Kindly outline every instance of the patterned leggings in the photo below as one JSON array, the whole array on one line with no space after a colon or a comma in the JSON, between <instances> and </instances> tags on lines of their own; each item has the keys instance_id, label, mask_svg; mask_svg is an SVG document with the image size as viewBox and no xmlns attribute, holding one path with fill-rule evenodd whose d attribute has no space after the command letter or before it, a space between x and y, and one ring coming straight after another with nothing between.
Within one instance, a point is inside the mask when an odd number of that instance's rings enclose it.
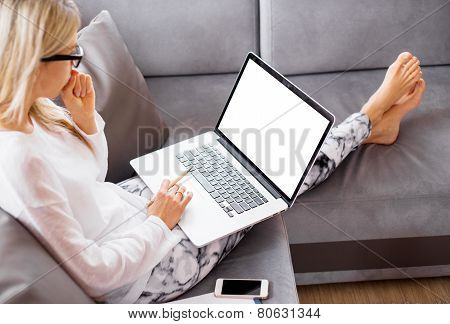
<instances>
[{"instance_id":1,"label":"patterned leggings","mask_svg":"<svg viewBox=\"0 0 450 324\"><path fill-rule=\"evenodd\" d=\"M177 225L173 230L183 238L162 260L153 270L144 291L136 302L141 303L158 303L167 302L182 294L203 279L239 242L252 227L247 228L222 239L213 242L206 246L199 248L193 245ZM365 113L354 113L330 131L316 160L300 190L299 194L314 187L326 179L349 153L354 150L369 136L371 129L371 122ZM153 194L137 175L118 184L127 191L150 198Z\"/></svg>"}]
</instances>

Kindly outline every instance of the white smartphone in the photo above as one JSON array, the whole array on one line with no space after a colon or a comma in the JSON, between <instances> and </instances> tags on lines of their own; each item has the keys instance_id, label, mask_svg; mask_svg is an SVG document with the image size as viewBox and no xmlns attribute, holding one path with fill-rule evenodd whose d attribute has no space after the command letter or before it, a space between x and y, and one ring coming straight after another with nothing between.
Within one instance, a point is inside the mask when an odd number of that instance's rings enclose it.
<instances>
[{"instance_id":1,"label":"white smartphone","mask_svg":"<svg viewBox=\"0 0 450 324\"><path fill-rule=\"evenodd\" d=\"M268 298L268 288L269 284L268 280L264 279L228 279L220 278L216 280L215 295L217 297L240 298L250 298L248 299L257 298L264 299Z\"/></svg>"}]
</instances>

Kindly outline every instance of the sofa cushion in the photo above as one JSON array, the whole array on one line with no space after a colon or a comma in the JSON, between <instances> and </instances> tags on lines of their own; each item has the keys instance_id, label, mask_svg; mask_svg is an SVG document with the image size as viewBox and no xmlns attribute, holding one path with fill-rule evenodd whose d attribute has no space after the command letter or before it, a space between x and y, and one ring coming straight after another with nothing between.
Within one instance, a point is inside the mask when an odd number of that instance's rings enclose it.
<instances>
[{"instance_id":1,"label":"sofa cushion","mask_svg":"<svg viewBox=\"0 0 450 324\"><path fill-rule=\"evenodd\" d=\"M0 208L0 258L1 262L0 273L0 303L94 303L75 283L69 276L55 261L32 235L17 221L11 216Z\"/></svg>"},{"instance_id":2,"label":"sofa cushion","mask_svg":"<svg viewBox=\"0 0 450 324\"><path fill-rule=\"evenodd\" d=\"M450 64L450 6L447 0L411 0L403 1L381 0L376 1L346 0L339 1L331 0L314 1L308 0L261 0L261 57L273 64L281 73L296 74L339 71L359 69L387 67L400 52L408 50L419 57L423 65Z\"/></svg>"},{"instance_id":3,"label":"sofa cushion","mask_svg":"<svg viewBox=\"0 0 450 324\"><path fill-rule=\"evenodd\" d=\"M132 2L125 0L110 1L106 0L76 0L80 10L84 25L101 10L105 9L109 10L117 25L137 65L145 76L237 72L242 64L246 54L250 51L255 51L259 48L258 39L258 11L257 0L230 0L213 2L206 0L176 1L172 0L136 0Z\"/></svg>"},{"instance_id":4,"label":"sofa cushion","mask_svg":"<svg viewBox=\"0 0 450 324\"><path fill-rule=\"evenodd\" d=\"M298 200L314 203L315 208L325 208L327 216L333 211L333 220L360 239L403 237L413 235L423 236L450 233L447 210L450 184L450 170L444 161L450 159L448 133L450 118L450 99L448 91L450 84L450 66L423 67L424 77L428 83L421 107L409 114L403 122L398 140L393 146L366 145L351 154L327 181L301 196ZM171 133L167 144L214 128L235 81L236 74L220 75L146 78L147 82L154 92L155 102L166 111L162 113L170 128L179 131ZM335 114L337 124L352 113L358 111L383 80L385 70L351 71L340 76L336 73L298 76L290 76L290 80ZM289 210L286 214L291 243L339 241L347 239L343 234L312 215L304 217L300 207ZM355 204L360 200L368 205L363 209ZM329 210L327 206L333 202L340 205ZM379 203L379 211L370 205ZM360 215L354 220L352 215Z\"/></svg>"},{"instance_id":5,"label":"sofa cushion","mask_svg":"<svg viewBox=\"0 0 450 324\"><path fill-rule=\"evenodd\" d=\"M96 108L106 122L105 131L109 149L107 181L116 182L129 178L134 172L128 162L136 157L152 151L161 147L167 137L167 130L163 121L155 108L144 78L135 65L108 11L103 11L94 18L90 24L79 32L78 41L85 51L85 56L78 68L80 72L91 74L96 92Z\"/></svg>"},{"instance_id":6,"label":"sofa cushion","mask_svg":"<svg viewBox=\"0 0 450 324\"><path fill-rule=\"evenodd\" d=\"M423 67L424 78L427 82L427 88L420 107L406 116L402 123L397 141L392 146L364 145L349 155L330 177L324 183L300 196L294 206L284 214L288 230L290 243L297 266L296 271L308 268L309 259L303 244L335 242L348 242L354 240L385 240L366 242L379 247L378 253L395 264L402 264L404 259L411 268L417 260L416 266L430 266L447 264L447 274L450 274L450 262L437 258L424 262L427 254L431 255L430 246L446 238L450 242L450 169L447 164L450 159L449 131L450 127L450 66ZM291 81L313 95L315 99L336 115L338 123L351 113L357 111L383 80L385 70L349 72L341 75L335 73L329 74L294 76L290 77ZM364 259L348 253L342 253L338 259L335 253L329 261L334 262L340 258L353 258L354 263L347 270L357 269L364 263ZM335 252L346 248L334 243ZM441 254L449 256L448 252L441 250ZM327 265L323 256L322 265Z\"/></svg>"},{"instance_id":7,"label":"sofa cushion","mask_svg":"<svg viewBox=\"0 0 450 324\"><path fill-rule=\"evenodd\" d=\"M336 170L324 183L300 196L297 200L314 208L319 214L327 217L349 234L358 239L374 239L399 237L445 235L450 234L450 169L445 161L450 161L450 144L449 140L450 118L450 66L423 68L424 78L427 82L427 88L420 107L406 116L401 125L399 137L393 145L388 146L371 144L362 146L348 156ZM310 93L314 93L315 99L336 115L336 123L340 123L348 115L359 110L370 94L374 92L383 79L385 70L348 72L318 91L320 87L337 75L329 74L290 77L291 81ZM300 205L298 209L293 208L287 213L288 231L293 230L290 236L293 242L321 242L347 240L348 238L342 233L313 216L307 227L298 225L307 217ZM295 214L302 214L295 217L289 217Z\"/></svg>"}]
</instances>

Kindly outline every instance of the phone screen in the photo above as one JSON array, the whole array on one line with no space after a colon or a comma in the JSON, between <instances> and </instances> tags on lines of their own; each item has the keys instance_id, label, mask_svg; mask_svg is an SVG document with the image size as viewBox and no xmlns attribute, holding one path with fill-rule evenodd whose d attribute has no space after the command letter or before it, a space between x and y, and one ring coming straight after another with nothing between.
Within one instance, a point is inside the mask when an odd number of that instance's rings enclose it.
<instances>
[{"instance_id":1,"label":"phone screen","mask_svg":"<svg viewBox=\"0 0 450 324\"><path fill-rule=\"evenodd\" d=\"M222 291L222 295L255 295L259 296L261 292L261 280L223 280Z\"/></svg>"}]
</instances>

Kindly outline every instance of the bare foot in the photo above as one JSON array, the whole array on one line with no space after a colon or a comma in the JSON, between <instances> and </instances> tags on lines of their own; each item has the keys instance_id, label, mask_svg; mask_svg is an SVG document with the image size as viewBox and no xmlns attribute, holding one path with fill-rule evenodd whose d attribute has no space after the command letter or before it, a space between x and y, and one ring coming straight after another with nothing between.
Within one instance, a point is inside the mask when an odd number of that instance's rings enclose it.
<instances>
[{"instance_id":1,"label":"bare foot","mask_svg":"<svg viewBox=\"0 0 450 324\"><path fill-rule=\"evenodd\" d=\"M383 82L377 91L372 95L367 103L363 107L361 111L367 114L373 125L380 121L384 113L388 110L405 95L408 94L413 86L421 77L421 73L417 58L413 57L411 53L405 52L399 55L395 62L391 64L387 71Z\"/></svg>"},{"instance_id":2,"label":"bare foot","mask_svg":"<svg viewBox=\"0 0 450 324\"><path fill-rule=\"evenodd\" d=\"M413 85L408 93L404 95L398 100L395 103L395 105L399 105L404 103L410 99L415 89L416 84L413 84ZM420 61L416 57L412 57L414 58L402 67L404 68L408 68L407 64L413 64L413 66L419 66L420 68ZM420 70L420 75L422 78L422 73ZM411 65L408 66L411 67Z\"/></svg>"},{"instance_id":3,"label":"bare foot","mask_svg":"<svg viewBox=\"0 0 450 324\"><path fill-rule=\"evenodd\" d=\"M389 145L394 143L398 137L401 121L406 114L419 106L421 99L426 87L426 83L422 78L417 82L413 92L409 95L409 99L401 104L397 104L384 113L380 121L372 126L372 130L368 138L362 144L371 144L369 143Z\"/></svg>"}]
</instances>

